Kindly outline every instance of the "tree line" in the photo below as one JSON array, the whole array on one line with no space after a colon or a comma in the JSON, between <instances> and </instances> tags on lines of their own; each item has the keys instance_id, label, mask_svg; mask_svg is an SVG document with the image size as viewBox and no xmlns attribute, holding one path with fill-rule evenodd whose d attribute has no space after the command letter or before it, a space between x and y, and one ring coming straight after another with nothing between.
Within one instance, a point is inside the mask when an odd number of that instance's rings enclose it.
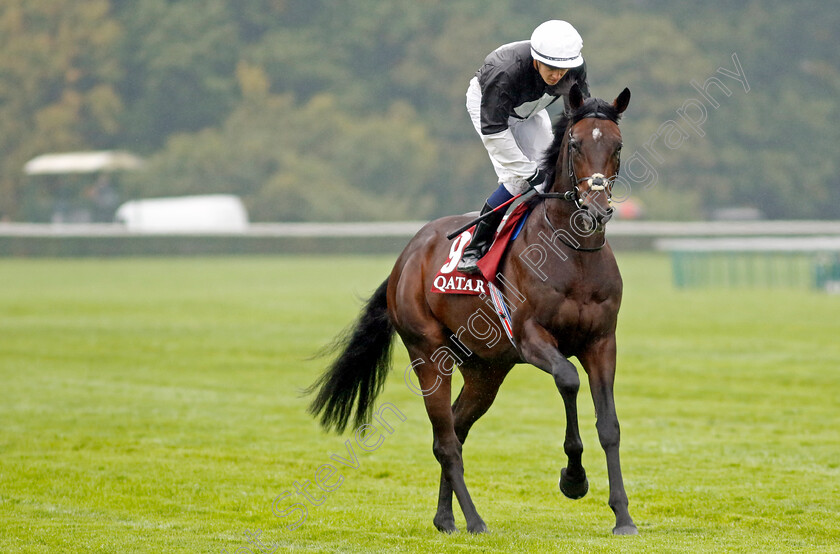
<instances>
[{"instance_id":1,"label":"tree line","mask_svg":"<svg viewBox=\"0 0 840 554\"><path fill-rule=\"evenodd\" d=\"M495 176L463 106L468 81L490 51L504 43L528 38L535 25L550 18L567 19L582 32L592 94L610 100L626 85L634 96L622 122L625 179L650 218L701 219L719 208L750 206L773 218L837 218L840 214L837 162L840 69L834 34L840 19L839 11L819 1L754 0L737 6L721 1L691 4L644 0L623 6L604 0L582 3L535 0L526 7L512 0L421 0L413 2L290 0L5 0L0 6L0 217L9 220L40 220L48 217L43 199L57 191L22 175L23 163L41 153L97 149L127 149L147 158L146 169L118 177L122 199L212 193L241 194L254 221L423 219L477 208L494 186Z\"/></svg>"}]
</instances>

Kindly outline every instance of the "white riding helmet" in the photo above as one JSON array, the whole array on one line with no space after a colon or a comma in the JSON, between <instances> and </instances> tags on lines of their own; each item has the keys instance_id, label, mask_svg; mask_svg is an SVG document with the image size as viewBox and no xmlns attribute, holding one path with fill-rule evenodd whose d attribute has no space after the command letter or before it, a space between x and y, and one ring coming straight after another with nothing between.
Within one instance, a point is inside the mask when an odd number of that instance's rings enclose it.
<instances>
[{"instance_id":1,"label":"white riding helmet","mask_svg":"<svg viewBox=\"0 0 840 554\"><path fill-rule=\"evenodd\" d=\"M539 25L533 32L530 40L532 57L549 66L560 68L570 68L577 67L583 64L583 58L581 54L583 43L581 36L570 23L560 20L550 20Z\"/></svg>"}]
</instances>

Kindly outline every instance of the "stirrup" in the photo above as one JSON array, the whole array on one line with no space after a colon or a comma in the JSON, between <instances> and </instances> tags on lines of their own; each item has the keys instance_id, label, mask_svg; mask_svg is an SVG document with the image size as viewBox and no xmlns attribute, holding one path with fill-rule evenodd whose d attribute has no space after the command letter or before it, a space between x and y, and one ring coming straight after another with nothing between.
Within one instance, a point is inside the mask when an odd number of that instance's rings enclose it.
<instances>
[{"instance_id":1,"label":"stirrup","mask_svg":"<svg viewBox=\"0 0 840 554\"><path fill-rule=\"evenodd\" d=\"M460 272L468 274L478 274L480 271L477 265L480 260L486 252L483 252L484 248L479 249L465 249L459 262L456 268Z\"/></svg>"}]
</instances>

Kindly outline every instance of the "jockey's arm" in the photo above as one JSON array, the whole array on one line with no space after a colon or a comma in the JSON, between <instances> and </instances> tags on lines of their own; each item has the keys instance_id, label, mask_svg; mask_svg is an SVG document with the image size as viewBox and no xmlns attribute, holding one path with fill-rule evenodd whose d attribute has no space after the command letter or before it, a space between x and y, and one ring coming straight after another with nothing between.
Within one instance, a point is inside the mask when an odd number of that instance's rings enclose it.
<instances>
[{"instance_id":1,"label":"jockey's arm","mask_svg":"<svg viewBox=\"0 0 840 554\"><path fill-rule=\"evenodd\" d=\"M519 147L507 121L515 108L509 90L513 85L510 81L510 76L500 71L488 71L483 74L480 80L482 89L481 108L481 130L480 135L483 143L494 163L504 169L504 175L499 176L501 181L511 189L526 189L528 180L538 170L538 164L527 157Z\"/></svg>"}]
</instances>

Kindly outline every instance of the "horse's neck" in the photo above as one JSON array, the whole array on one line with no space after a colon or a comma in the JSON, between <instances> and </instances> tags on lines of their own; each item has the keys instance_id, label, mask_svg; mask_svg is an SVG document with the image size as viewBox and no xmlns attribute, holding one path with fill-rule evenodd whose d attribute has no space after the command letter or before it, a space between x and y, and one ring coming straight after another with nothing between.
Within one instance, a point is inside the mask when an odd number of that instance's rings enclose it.
<instances>
[{"instance_id":1,"label":"horse's neck","mask_svg":"<svg viewBox=\"0 0 840 554\"><path fill-rule=\"evenodd\" d=\"M574 203L560 200L550 200L535 208L529 221L528 230L517 254L521 262L517 264L523 271L518 273L523 280L521 286L529 290L534 285L538 291L543 285L562 292L565 296L587 302L595 299L599 302L606 298L621 296L621 280L616 271L615 262L602 230L590 236L582 236L575 232L570 221L576 211ZM551 203L561 205L552 207Z\"/></svg>"}]
</instances>

